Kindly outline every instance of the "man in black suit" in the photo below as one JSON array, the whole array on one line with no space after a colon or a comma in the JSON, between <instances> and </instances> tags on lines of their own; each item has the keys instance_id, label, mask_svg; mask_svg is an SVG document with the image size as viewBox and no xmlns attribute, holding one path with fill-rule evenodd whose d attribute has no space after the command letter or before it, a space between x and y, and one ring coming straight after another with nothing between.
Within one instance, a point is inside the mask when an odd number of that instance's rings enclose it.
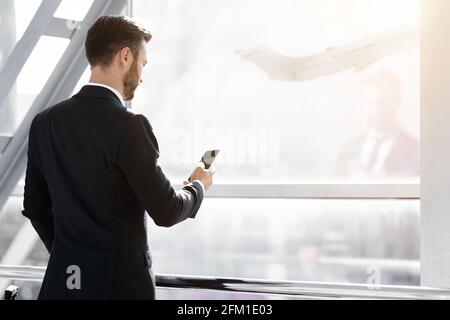
<instances>
[{"instance_id":1,"label":"man in black suit","mask_svg":"<svg viewBox=\"0 0 450 320\"><path fill-rule=\"evenodd\" d=\"M30 128L23 215L28 217L50 253L50 259L38 299L155 299L155 282L150 251L148 247L145 224L145 210L158 226L170 227L189 218L194 218L202 202L204 193L212 184L214 168L207 170L200 164L191 174L191 182L185 181L183 189L176 192L158 164L159 149L149 121L142 115L136 115L126 110L122 101L132 99L136 88L141 82L142 69L147 63L146 45L151 40L151 34L126 17L106 16L99 18L89 30L85 43L86 53L92 72L90 83L74 96L42 112L35 117Z\"/></svg>"}]
</instances>

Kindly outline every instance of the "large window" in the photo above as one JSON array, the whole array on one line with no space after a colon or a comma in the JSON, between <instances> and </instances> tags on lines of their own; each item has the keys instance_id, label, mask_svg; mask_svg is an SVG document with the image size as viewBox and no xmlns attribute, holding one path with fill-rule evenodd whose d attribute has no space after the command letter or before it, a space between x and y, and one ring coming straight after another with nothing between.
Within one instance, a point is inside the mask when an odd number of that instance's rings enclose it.
<instances>
[{"instance_id":1,"label":"large window","mask_svg":"<svg viewBox=\"0 0 450 320\"><path fill-rule=\"evenodd\" d=\"M148 222L149 239L156 273L314 281L365 283L375 272L381 284L418 285L420 280L419 189L420 183L419 160L419 40L420 0L198 0L194 1L134 0L126 11L152 31L153 38L148 49L149 63L132 105L134 110L148 116L159 142L161 166L174 184L182 184L206 149L220 148L215 183L196 218L169 229L159 228ZM40 38L0 109L0 133L15 133L61 57L70 45L69 38L47 35ZM0 260L11 256L14 243L21 243L21 264L46 265L48 256L41 242L31 236L21 212L23 186L19 186L0 212ZM0 3L0 69L4 66L13 48L24 34L41 1L6 0ZM63 0L54 15L67 23L81 21L94 2ZM229 297L200 292L195 296L180 290L159 290L159 298L196 298ZM26 298L35 297L40 285L22 286ZM76 87L75 92L89 79L88 67Z\"/></svg>"},{"instance_id":2,"label":"large window","mask_svg":"<svg viewBox=\"0 0 450 320\"><path fill-rule=\"evenodd\" d=\"M147 25L154 34L149 50L150 64L134 105L135 109L147 115L152 123L161 145L161 161L170 175L179 180L184 178L205 148L217 147L223 150L217 161L217 183L289 183L338 182L417 183L419 175L419 48L418 43L419 1L373 1L369 0L319 1L247 1L197 1L193 3L157 1L135 1L135 17Z\"/></svg>"},{"instance_id":3,"label":"large window","mask_svg":"<svg viewBox=\"0 0 450 320\"><path fill-rule=\"evenodd\" d=\"M380 270L382 284L418 285L420 277L419 190L419 1L373 1L369 0L321 1L196 1L192 3L134 0L134 17L149 28L154 36L149 47L149 66L144 75L144 83L137 93L132 107L149 118L159 142L161 165L174 183L180 183L188 174L204 150L215 147L222 150L217 161L216 185L209 192L215 199L206 199L196 219L169 230L162 230L150 224L149 241L154 253L156 272L167 273L320 281L365 283L373 270ZM178 297L170 289L163 297Z\"/></svg>"}]
</instances>

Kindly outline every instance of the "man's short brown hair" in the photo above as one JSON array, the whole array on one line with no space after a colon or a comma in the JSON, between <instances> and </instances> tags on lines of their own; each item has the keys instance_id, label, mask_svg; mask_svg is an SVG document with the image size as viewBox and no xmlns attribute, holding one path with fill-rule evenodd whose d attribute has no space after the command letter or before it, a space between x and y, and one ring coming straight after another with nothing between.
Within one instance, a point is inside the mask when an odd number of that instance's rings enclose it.
<instances>
[{"instance_id":1,"label":"man's short brown hair","mask_svg":"<svg viewBox=\"0 0 450 320\"><path fill-rule=\"evenodd\" d=\"M151 40L152 36L148 31L129 18L124 16L102 16L92 25L87 34L85 45L87 59L92 67L97 66L107 67L111 65L114 57L122 48L129 47L135 57L142 47L144 40L147 44Z\"/></svg>"}]
</instances>

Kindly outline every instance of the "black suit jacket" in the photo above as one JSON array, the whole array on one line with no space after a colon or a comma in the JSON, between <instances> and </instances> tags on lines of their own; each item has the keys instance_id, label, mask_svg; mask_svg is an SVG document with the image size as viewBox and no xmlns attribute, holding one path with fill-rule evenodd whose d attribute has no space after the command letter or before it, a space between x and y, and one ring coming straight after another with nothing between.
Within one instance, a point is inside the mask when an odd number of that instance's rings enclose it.
<instances>
[{"instance_id":1,"label":"black suit jacket","mask_svg":"<svg viewBox=\"0 0 450 320\"><path fill-rule=\"evenodd\" d=\"M151 253L148 247L145 224L145 210L158 226L170 227L188 218L194 218L203 200L203 188L197 181L178 191L174 189L158 164L159 150L151 125L143 115L136 115L126 110L116 95L108 89L96 86L84 86L78 94L42 112L35 117L30 128L23 215L29 218L50 253L50 258L39 296L40 299L155 299L155 281L152 269Z\"/></svg>"}]
</instances>

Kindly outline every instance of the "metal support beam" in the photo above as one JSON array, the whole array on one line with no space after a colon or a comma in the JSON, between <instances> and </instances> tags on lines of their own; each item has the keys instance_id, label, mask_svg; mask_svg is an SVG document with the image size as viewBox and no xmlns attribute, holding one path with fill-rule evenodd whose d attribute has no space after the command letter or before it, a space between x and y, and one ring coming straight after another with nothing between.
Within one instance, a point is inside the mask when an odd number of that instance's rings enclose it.
<instances>
[{"instance_id":1,"label":"metal support beam","mask_svg":"<svg viewBox=\"0 0 450 320\"><path fill-rule=\"evenodd\" d=\"M71 39L74 34L77 30L81 28L82 22L54 17L48 27L45 33L46 36L57 37L62 38Z\"/></svg>"},{"instance_id":2,"label":"metal support beam","mask_svg":"<svg viewBox=\"0 0 450 320\"><path fill-rule=\"evenodd\" d=\"M10 134L0 134L0 154L2 154L8 145L11 140L13 136Z\"/></svg>"},{"instance_id":3,"label":"metal support beam","mask_svg":"<svg viewBox=\"0 0 450 320\"><path fill-rule=\"evenodd\" d=\"M450 0L421 0L421 20L422 24L421 43L421 124L421 158L422 197L420 210L421 230L421 284L429 286L438 286L450 288L450 203L449 199L450 191L450 168L448 164L450 160L450 128L448 124L450 95L448 84L450 65L450 44L449 40L450 34Z\"/></svg>"}]
</instances>

